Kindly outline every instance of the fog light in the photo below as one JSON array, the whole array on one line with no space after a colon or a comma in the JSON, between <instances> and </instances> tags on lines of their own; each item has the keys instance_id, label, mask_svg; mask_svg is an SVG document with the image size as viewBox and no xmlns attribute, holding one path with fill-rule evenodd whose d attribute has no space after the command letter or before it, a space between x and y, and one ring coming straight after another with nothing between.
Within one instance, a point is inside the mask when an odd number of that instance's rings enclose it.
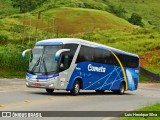
<instances>
[{"instance_id":1,"label":"fog light","mask_svg":"<svg viewBox=\"0 0 160 120\"><path fill-rule=\"evenodd\" d=\"M50 83L49 87L53 87L55 85L51 84Z\"/></svg>"},{"instance_id":2,"label":"fog light","mask_svg":"<svg viewBox=\"0 0 160 120\"><path fill-rule=\"evenodd\" d=\"M26 83L27 87L29 85L27 81Z\"/></svg>"}]
</instances>

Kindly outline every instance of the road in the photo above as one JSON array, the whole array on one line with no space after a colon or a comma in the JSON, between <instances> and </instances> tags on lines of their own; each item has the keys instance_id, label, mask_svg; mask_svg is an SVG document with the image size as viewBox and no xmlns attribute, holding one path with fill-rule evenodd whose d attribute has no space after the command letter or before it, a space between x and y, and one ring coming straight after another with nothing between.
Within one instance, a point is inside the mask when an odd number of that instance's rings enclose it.
<instances>
[{"instance_id":1,"label":"road","mask_svg":"<svg viewBox=\"0 0 160 120\"><path fill-rule=\"evenodd\" d=\"M78 96L73 96L69 94L71 93L64 91L56 91L51 95L47 94L44 89L26 88L24 80L12 79L13 80L7 79L3 79L1 80L0 81L0 111L127 111L132 110L151 104L155 103L160 102L160 84L158 83L154 85L149 85L153 87L148 87L148 86L144 84L140 84L140 86L138 90L134 91L128 91L123 95L118 95L113 93L109 91L107 91L103 94L98 94L93 91L81 91L80 95ZM93 118L91 119L99 120L106 119L102 117L100 118ZM61 118L56 118L59 119L63 119ZM89 119L91 118L87 118L85 119Z\"/></svg>"}]
</instances>

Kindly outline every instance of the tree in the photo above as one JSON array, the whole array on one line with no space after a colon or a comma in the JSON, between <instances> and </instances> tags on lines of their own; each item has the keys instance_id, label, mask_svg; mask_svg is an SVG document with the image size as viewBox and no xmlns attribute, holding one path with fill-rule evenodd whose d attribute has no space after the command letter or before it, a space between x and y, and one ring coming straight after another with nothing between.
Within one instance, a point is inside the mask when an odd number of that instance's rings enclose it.
<instances>
[{"instance_id":1,"label":"tree","mask_svg":"<svg viewBox=\"0 0 160 120\"><path fill-rule=\"evenodd\" d=\"M18 8L19 8L20 12L21 13L22 13L33 10L39 5L42 5L40 4L44 3L45 0L11 0L12 2L12 6Z\"/></svg>"},{"instance_id":2,"label":"tree","mask_svg":"<svg viewBox=\"0 0 160 120\"><path fill-rule=\"evenodd\" d=\"M117 6L111 4L107 5L109 6L109 12L113 13L114 14L119 17L124 18L125 18L125 13L128 13L126 11L121 5Z\"/></svg>"},{"instance_id":3,"label":"tree","mask_svg":"<svg viewBox=\"0 0 160 120\"><path fill-rule=\"evenodd\" d=\"M132 13L131 17L128 19L129 22L135 25L137 25L143 27L142 18L139 14L135 13Z\"/></svg>"}]
</instances>

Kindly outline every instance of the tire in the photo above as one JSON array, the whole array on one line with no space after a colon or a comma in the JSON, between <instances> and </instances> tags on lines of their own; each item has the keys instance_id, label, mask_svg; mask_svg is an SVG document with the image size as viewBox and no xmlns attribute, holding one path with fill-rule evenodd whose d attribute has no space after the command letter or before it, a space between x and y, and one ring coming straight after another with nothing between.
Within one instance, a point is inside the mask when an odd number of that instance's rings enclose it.
<instances>
[{"instance_id":1,"label":"tire","mask_svg":"<svg viewBox=\"0 0 160 120\"><path fill-rule=\"evenodd\" d=\"M46 89L46 92L50 94L52 94L54 90L55 89Z\"/></svg>"},{"instance_id":2,"label":"tire","mask_svg":"<svg viewBox=\"0 0 160 120\"><path fill-rule=\"evenodd\" d=\"M71 91L70 91L72 95L77 96L79 93L80 89L80 85L79 81L75 81L75 82Z\"/></svg>"},{"instance_id":3,"label":"tire","mask_svg":"<svg viewBox=\"0 0 160 120\"><path fill-rule=\"evenodd\" d=\"M100 94L104 93L105 90L96 90L95 89L96 93L100 93Z\"/></svg>"},{"instance_id":4,"label":"tire","mask_svg":"<svg viewBox=\"0 0 160 120\"><path fill-rule=\"evenodd\" d=\"M122 95L125 93L125 86L126 88L125 83L122 82L120 86L120 88L118 92L121 96Z\"/></svg>"}]
</instances>

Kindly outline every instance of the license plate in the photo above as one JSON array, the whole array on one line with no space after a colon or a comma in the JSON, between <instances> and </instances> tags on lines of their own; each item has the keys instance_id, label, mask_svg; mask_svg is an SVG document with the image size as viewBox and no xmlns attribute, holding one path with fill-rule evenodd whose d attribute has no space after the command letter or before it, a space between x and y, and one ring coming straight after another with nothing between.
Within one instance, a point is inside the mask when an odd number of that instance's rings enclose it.
<instances>
[{"instance_id":1,"label":"license plate","mask_svg":"<svg viewBox=\"0 0 160 120\"><path fill-rule=\"evenodd\" d=\"M35 83L36 88L37 87L41 86L41 84L39 83Z\"/></svg>"}]
</instances>

